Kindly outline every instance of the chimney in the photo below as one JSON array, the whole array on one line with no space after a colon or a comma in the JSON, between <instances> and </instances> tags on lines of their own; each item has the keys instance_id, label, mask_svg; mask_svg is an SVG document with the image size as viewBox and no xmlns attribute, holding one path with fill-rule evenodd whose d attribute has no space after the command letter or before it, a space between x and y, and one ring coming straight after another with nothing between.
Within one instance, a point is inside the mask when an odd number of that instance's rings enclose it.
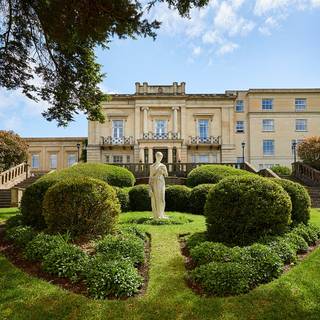
<instances>
[{"instance_id":1,"label":"chimney","mask_svg":"<svg viewBox=\"0 0 320 320\"><path fill-rule=\"evenodd\" d=\"M139 94L140 84L139 82L136 82L135 85L136 94Z\"/></svg>"}]
</instances>

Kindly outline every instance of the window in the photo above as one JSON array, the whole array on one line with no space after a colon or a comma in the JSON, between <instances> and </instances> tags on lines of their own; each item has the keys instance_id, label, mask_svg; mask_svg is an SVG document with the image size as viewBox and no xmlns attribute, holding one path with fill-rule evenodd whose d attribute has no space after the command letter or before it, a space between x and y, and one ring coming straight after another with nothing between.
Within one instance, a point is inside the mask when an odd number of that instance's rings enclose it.
<instances>
[{"instance_id":1,"label":"window","mask_svg":"<svg viewBox=\"0 0 320 320\"><path fill-rule=\"evenodd\" d=\"M236 112L244 112L244 101L242 100L237 100L236 103Z\"/></svg>"},{"instance_id":2,"label":"window","mask_svg":"<svg viewBox=\"0 0 320 320\"><path fill-rule=\"evenodd\" d=\"M274 155L274 140L263 140L263 155L267 156L272 155Z\"/></svg>"},{"instance_id":3,"label":"window","mask_svg":"<svg viewBox=\"0 0 320 320\"><path fill-rule=\"evenodd\" d=\"M130 163L131 159L130 155L127 155L127 163Z\"/></svg>"},{"instance_id":4,"label":"window","mask_svg":"<svg viewBox=\"0 0 320 320\"><path fill-rule=\"evenodd\" d=\"M155 131L157 138L166 138L167 134L167 121L165 120L156 120L155 125Z\"/></svg>"},{"instance_id":5,"label":"window","mask_svg":"<svg viewBox=\"0 0 320 320\"><path fill-rule=\"evenodd\" d=\"M144 163L148 163L149 161L149 155L148 150L146 147L144 150Z\"/></svg>"},{"instance_id":6,"label":"window","mask_svg":"<svg viewBox=\"0 0 320 320\"><path fill-rule=\"evenodd\" d=\"M49 165L50 169L56 169L57 167L57 154L50 154L49 157Z\"/></svg>"},{"instance_id":7,"label":"window","mask_svg":"<svg viewBox=\"0 0 320 320\"><path fill-rule=\"evenodd\" d=\"M200 140L204 140L208 138L209 124L209 120L207 119L202 119L198 120L198 132L200 139Z\"/></svg>"},{"instance_id":8,"label":"window","mask_svg":"<svg viewBox=\"0 0 320 320\"><path fill-rule=\"evenodd\" d=\"M209 156L206 154L201 154L203 155L199 155L199 161L197 162L202 163L208 163L209 161Z\"/></svg>"},{"instance_id":9,"label":"window","mask_svg":"<svg viewBox=\"0 0 320 320\"><path fill-rule=\"evenodd\" d=\"M112 123L112 137L115 143L116 142L121 140L119 139L122 139L124 135L124 121L122 120L113 120Z\"/></svg>"},{"instance_id":10,"label":"window","mask_svg":"<svg viewBox=\"0 0 320 320\"><path fill-rule=\"evenodd\" d=\"M263 119L262 121L263 131L274 131L274 120L272 119Z\"/></svg>"},{"instance_id":11,"label":"window","mask_svg":"<svg viewBox=\"0 0 320 320\"><path fill-rule=\"evenodd\" d=\"M172 152L172 159L173 163L176 163L177 161L177 148L175 147L173 147Z\"/></svg>"},{"instance_id":12,"label":"window","mask_svg":"<svg viewBox=\"0 0 320 320\"><path fill-rule=\"evenodd\" d=\"M68 161L67 159L68 163L68 167L69 167L76 163L77 161L77 155L75 154L68 154Z\"/></svg>"},{"instance_id":13,"label":"window","mask_svg":"<svg viewBox=\"0 0 320 320\"><path fill-rule=\"evenodd\" d=\"M113 158L113 163L122 163L123 161L123 156L121 155L114 155Z\"/></svg>"},{"instance_id":14,"label":"window","mask_svg":"<svg viewBox=\"0 0 320 320\"><path fill-rule=\"evenodd\" d=\"M32 168L37 169L39 169L40 165L40 155L38 154L32 154L31 164Z\"/></svg>"},{"instance_id":15,"label":"window","mask_svg":"<svg viewBox=\"0 0 320 320\"><path fill-rule=\"evenodd\" d=\"M295 100L295 111L299 112L300 111L305 111L306 109L306 99L298 98L296 99Z\"/></svg>"},{"instance_id":16,"label":"window","mask_svg":"<svg viewBox=\"0 0 320 320\"><path fill-rule=\"evenodd\" d=\"M236 132L239 133L244 133L244 121L236 121Z\"/></svg>"},{"instance_id":17,"label":"window","mask_svg":"<svg viewBox=\"0 0 320 320\"><path fill-rule=\"evenodd\" d=\"M110 161L110 156L108 155L105 156L106 162L107 163L111 162Z\"/></svg>"},{"instance_id":18,"label":"window","mask_svg":"<svg viewBox=\"0 0 320 320\"><path fill-rule=\"evenodd\" d=\"M262 110L264 111L268 111L273 109L273 100L271 99L262 99Z\"/></svg>"},{"instance_id":19,"label":"window","mask_svg":"<svg viewBox=\"0 0 320 320\"><path fill-rule=\"evenodd\" d=\"M296 119L296 122L295 127L296 131L307 131L307 120L305 119Z\"/></svg>"}]
</instances>

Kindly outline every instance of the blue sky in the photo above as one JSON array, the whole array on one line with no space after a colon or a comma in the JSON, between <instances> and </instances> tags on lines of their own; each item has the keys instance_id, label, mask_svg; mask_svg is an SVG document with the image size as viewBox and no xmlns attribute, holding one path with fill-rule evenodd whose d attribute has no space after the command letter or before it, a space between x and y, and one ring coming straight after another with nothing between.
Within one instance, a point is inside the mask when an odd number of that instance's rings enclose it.
<instances>
[{"instance_id":1,"label":"blue sky","mask_svg":"<svg viewBox=\"0 0 320 320\"><path fill-rule=\"evenodd\" d=\"M167 8L165 4L158 5L148 14L150 18L156 18L163 22L156 41L149 39L125 40L114 40L110 46L110 50L97 50L98 61L102 64L106 77L101 86L104 91L114 93L134 93L134 83L147 81L151 84L170 84L175 81L185 81L187 93L217 93L232 89L264 88L279 87L320 87L320 44L319 40L320 22L320 0L211 0L209 6L201 10L192 10L190 19L181 19L176 12ZM84 116L77 116L75 121L66 128L58 128L55 122L47 122L41 115L41 111L47 107L44 103L35 103L27 99L19 92L0 89L0 129L13 130L25 137L56 136L87 136L87 122Z\"/></svg>"}]
</instances>

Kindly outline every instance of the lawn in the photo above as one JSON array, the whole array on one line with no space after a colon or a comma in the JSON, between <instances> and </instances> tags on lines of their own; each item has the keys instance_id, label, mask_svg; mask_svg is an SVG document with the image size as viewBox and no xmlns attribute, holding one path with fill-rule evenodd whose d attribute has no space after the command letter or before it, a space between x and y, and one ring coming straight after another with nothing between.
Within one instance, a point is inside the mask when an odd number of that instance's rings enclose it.
<instances>
[{"instance_id":1,"label":"lawn","mask_svg":"<svg viewBox=\"0 0 320 320\"><path fill-rule=\"evenodd\" d=\"M124 300L96 301L68 292L48 283L29 276L12 266L4 257L0 255L0 319L60 319L149 319L244 319L293 319L316 320L320 319L320 249L315 251L287 273L271 283L263 285L247 294L235 297L218 298L214 297L207 298L196 295L187 287L184 281L185 270L183 258L180 253L178 235L190 232L201 231L205 229L204 216L187 215L193 222L181 225L154 226L150 225L140 226L151 234L151 258L150 279L147 292L145 295ZM122 220L145 216L146 213L131 212L121 215ZM312 222L320 224L320 209L312 209ZM0 219L4 219L13 213L0 210ZM169 215L178 216L180 213L169 213Z\"/></svg>"},{"instance_id":2,"label":"lawn","mask_svg":"<svg viewBox=\"0 0 320 320\"><path fill-rule=\"evenodd\" d=\"M10 217L18 212L18 209L16 208L0 208L0 223L4 221Z\"/></svg>"}]
</instances>

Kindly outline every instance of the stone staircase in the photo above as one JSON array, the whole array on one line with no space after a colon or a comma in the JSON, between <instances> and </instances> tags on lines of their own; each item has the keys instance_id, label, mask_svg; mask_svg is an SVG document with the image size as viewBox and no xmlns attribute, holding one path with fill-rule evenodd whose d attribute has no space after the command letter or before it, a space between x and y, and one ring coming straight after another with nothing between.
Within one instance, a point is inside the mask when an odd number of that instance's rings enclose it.
<instances>
[{"instance_id":1,"label":"stone staircase","mask_svg":"<svg viewBox=\"0 0 320 320\"><path fill-rule=\"evenodd\" d=\"M301 184L302 185L307 189L311 199L312 205L313 206L311 207L320 208L320 186L310 186L305 184L304 182L297 178L293 176L281 176L281 178L287 179Z\"/></svg>"},{"instance_id":2,"label":"stone staircase","mask_svg":"<svg viewBox=\"0 0 320 320\"><path fill-rule=\"evenodd\" d=\"M7 208L11 206L11 190L0 190L0 208Z\"/></svg>"},{"instance_id":3,"label":"stone staircase","mask_svg":"<svg viewBox=\"0 0 320 320\"><path fill-rule=\"evenodd\" d=\"M11 207L11 189L14 188L19 188L24 189L26 188L33 183L43 175L33 175L35 176L31 176L26 179L22 181L21 181L9 189L4 189L0 190L0 208L7 208Z\"/></svg>"}]
</instances>

